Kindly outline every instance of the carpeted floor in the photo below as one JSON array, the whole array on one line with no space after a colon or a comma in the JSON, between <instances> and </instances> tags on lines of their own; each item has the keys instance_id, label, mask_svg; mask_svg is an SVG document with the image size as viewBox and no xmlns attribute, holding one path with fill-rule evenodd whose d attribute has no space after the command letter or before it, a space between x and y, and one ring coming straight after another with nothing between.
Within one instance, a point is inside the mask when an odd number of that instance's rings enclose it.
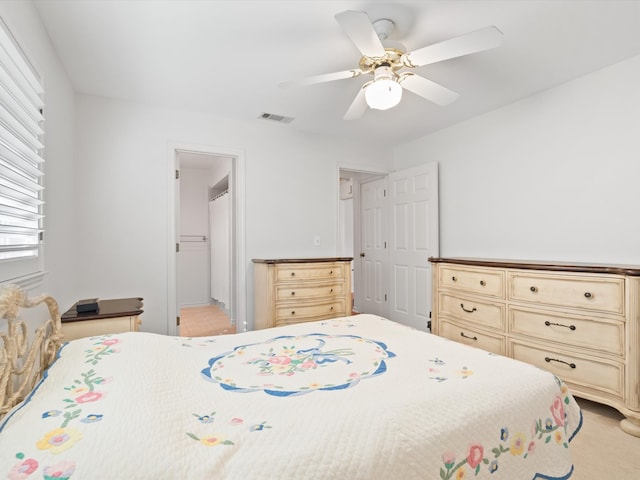
<instances>
[{"instance_id":1,"label":"carpeted floor","mask_svg":"<svg viewBox=\"0 0 640 480\"><path fill-rule=\"evenodd\" d=\"M237 333L235 326L231 325L228 317L221 309L214 305L190 307L182 308L180 314L180 336L185 337L195 337L217 335Z\"/></svg>"},{"instance_id":2,"label":"carpeted floor","mask_svg":"<svg viewBox=\"0 0 640 480\"><path fill-rule=\"evenodd\" d=\"M614 409L583 399L577 399L583 411L583 427L571 443L572 454L575 470L571 480L640 480L640 438L634 437L622 431L619 427L619 421L624 417Z\"/></svg>"}]
</instances>

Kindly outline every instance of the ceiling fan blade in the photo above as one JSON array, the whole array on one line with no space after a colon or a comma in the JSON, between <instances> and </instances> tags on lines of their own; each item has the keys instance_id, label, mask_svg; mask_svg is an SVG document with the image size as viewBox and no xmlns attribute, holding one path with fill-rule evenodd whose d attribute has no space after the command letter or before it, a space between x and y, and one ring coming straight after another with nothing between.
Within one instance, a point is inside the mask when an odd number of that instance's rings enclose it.
<instances>
[{"instance_id":1,"label":"ceiling fan blade","mask_svg":"<svg viewBox=\"0 0 640 480\"><path fill-rule=\"evenodd\" d=\"M385 50L368 16L365 12L347 10L334 16L344 31L363 55L369 57L383 57L385 54Z\"/></svg>"},{"instance_id":2,"label":"ceiling fan blade","mask_svg":"<svg viewBox=\"0 0 640 480\"><path fill-rule=\"evenodd\" d=\"M361 69L354 69L308 77L302 79L283 82L278 85L282 88L298 87L333 81L338 80L356 77L364 73Z\"/></svg>"},{"instance_id":3,"label":"ceiling fan blade","mask_svg":"<svg viewBox=\"0 0 640 480\"><path fill-rule=\"evenodd\" d=\"M367 108L367 104L365 98L365 88L372 82L368 82L362 86L343 118L346 120L352 120L359 119L365 112Z\"/></svg>"},{"instance_id":4,"label":"ceiling fan blade","mask_svg":"<svg viewBox=\"0 0 640 480\"><path fill-rule=\"evenodd\" d=\"M459 98L459 94L444 87L421 76L410 73L404 73L398 80L401 86L407 90L428 100L441 106L447 105Z\"/></svg>"},{"instance_id":5,"label":"ceiling fan blade","mask_svg":"<svg viewBox=\"0 0 640 480\"><path fill-rule=\"evenodd\" d=\"M501 43L502 39L502 33L494 26L490 26L485 28L460 36L409 52L403 56L403 60L407 66L416 67L435 63L441 61L466 55L498 47Z\"/></svg>"}]
</instances>

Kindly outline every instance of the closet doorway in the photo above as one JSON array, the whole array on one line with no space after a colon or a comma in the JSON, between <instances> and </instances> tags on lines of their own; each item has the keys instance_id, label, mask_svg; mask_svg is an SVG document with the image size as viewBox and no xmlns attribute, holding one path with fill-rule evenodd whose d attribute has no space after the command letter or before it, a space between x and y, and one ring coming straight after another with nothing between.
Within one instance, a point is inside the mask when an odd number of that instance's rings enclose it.
<instances>
[{"instance_id":1,"label":"closet doorway","mask_svg":"<svg viewBox=\"0 0 640 480\"><path fill-rule=\"evenodd\" d=\"M343 167L339 169L339 230L338 252L340 256L353 257L352 270L353 311L361 313L370 313L388 317L387 302L379 300L380 292L385 293L387 281L386 276L387 268L386 251L378 245L380 238L387 234L386 225L386 210L379 208L371 208L363 205L363 192L367 192L369 185L377 184L386 185L386 172L369 171ZM373 240L372 245L365 251L363 245L367 245ZM376 255L371 255L377 245Z\"/></svg>"},{"instance_id":2,"label":"closet doorway","mask_svg":"<svg viewBox=\"0 0 640 480\"><path fill-rule=\"evenodd\" d=\"M233 158L221 156L188 152L178 152L180 191L180 249L178 257L178 300L180 308L180 335L189 337L213 335L232 329L231 319L231 243L230 239L232 216L229 188L229 179Z\"/></svg>"},{"instance_id":3,"label":"closet doorway","mask_svg":"<svg viewBox=\"0 0 640 480\"><path fill-rule=\"evenodd\" d=\"M244 233L241 229L243 224L238 217L243 217L244 209L243 193L241 188L244 168L240 153L222 150L177 146L172 149L172 165L175 170L171 188L173 209L170 216L171 236L175 241L169 256L169 312L176 312L175 323L169 318L168 333L172 335L191 336L204 336L245 330L245 321L238 327L238 318L244 318L246 291L244 276L238 266L244 263Z\"/></svg>"}]
</instances>

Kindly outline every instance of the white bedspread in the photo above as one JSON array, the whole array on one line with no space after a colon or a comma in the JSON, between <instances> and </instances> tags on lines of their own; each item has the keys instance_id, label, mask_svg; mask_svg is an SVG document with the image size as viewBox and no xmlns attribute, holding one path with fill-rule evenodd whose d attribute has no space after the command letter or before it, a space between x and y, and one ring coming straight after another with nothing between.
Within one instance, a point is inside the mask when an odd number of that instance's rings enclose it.
<instances>
[{"instance_id":1,"label":"white bedspread","mask_svg":"<svg viewBox=\"0 0 640 480\"><path fill-rule=\"evenodd\" d=\"M568 443L581 426L582 414L565 386L551 374L531 366L430 335L372 315L355 316L234 335L188 339L145 333L128 333L68 342L34 393L0 423L0 478L19 479L379 479L566 479L573 471Z\"/></svg>"}]
</instances>

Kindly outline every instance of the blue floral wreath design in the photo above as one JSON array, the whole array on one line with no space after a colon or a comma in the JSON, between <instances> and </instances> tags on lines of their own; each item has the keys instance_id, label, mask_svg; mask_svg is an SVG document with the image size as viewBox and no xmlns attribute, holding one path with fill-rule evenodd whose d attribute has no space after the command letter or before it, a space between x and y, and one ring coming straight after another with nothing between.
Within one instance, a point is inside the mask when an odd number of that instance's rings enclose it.
<instances>
[{"instance_id":1,"label":"blue floral wreath design","mask_svg":"<svg viewBox=\"0 0 640 480\"><path fill-rule=\"evenodd\" d=\"M224 390L238 392L263 391L270 395L281 397L303 394L318 390L326 391L347 389L357 385L361 379L373 377L386 372L387 368L385 360L396 356L393 352L389 351L385 343L353 335L332 335L317 333L296 336L279 336L262 342L237 346L231 350L208 360L208 367L200 371L207 381L219 384ZM339 365L345 370L357 360L369 362L366 371L352 373L336 382L307 385L292 389L281 385L239 385L236 379L223 377L219 371L224 371L225 362L229 361L252 370L259 376L284 378L303 375L310 371L325 371ZM360 359L352 347L346 346L330 349L331 343L336 340L342 344L365 345L375 353L375 358ZM295 346L299 343L312 344L301 348ZM339 376L343 371L336 372Z\"/></svg>"}]
</instances>

